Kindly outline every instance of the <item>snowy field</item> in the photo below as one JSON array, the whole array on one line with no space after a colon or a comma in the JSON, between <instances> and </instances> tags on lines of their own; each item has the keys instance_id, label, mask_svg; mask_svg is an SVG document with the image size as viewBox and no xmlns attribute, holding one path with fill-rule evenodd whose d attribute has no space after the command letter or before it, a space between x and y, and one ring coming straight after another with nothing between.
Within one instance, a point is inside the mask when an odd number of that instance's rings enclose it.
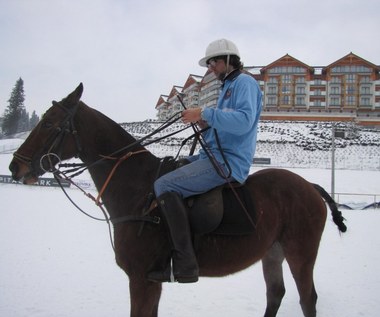
<instances>
[{"instance_id":1,"label":"snowy field","mask_svg":"<svg viewBox=\"0 0 380 317\"><path fill-rule=\"evenodd\" d=\"M83 216L70 204L59 189L9 184L0 184L1 200L0 245L0 316L19 317L78 317L129 316L129 294L127 277L115 263L106 225ZM380 257L380 238L379 234L380 214L379 209L363 211L343 211L349 231L341 236L329 216L327 221L315 269L315 282L319 297L317 307L319 317L378 317L380 309L378 294L380 290L380 272L378 268ZM228 277L215 279L202 277L198 283L187 285L165 283L159 311L160 316L186 317L199 316L205 317L262 316L265 309L265 287L261 270L261 263L257 264L248 269ZM336 175L336 192L379 193L380 183L380 171L337 170ZM298 303L298 294L286 263L284 263L286 292L278 317L301 317L302 313ZM330 185L330 171L326 169L291 169L307 179L323 186L328 190ZM70 189L70 195L82 206L94 215L100 216L98 209L78 190ZM9 174L7 167L11 159L11 154L0 154L0 174Z\"/></svg>"},{"instance_id":2,"label":"snowy field","mask_svg":"<svg viewBox=\"0 0 380 317\"><path fill-rule=\"evenodd\" d=\"M297 122L275 121L259 121L258 141L255 156L271 158L271 166L313 168L331 168L331 148L332 122ZM336 138L335 165L336 169L369 170L380 170L380 130L339 123L339 127L347 133L347 138ZM153 144L149 147L157 156L175 155L184 138L192 134L191 128L169 138L165 138L158 143ZM121 124L128 132L137 138L142 137L158 128L162 124L153 121L149 122L126 123ZM176 123L156 136L160 137L185 127L180 123ZM188 153L191 145L191 140L184 146L182 153Z\"/></svg>"}]
</instances>

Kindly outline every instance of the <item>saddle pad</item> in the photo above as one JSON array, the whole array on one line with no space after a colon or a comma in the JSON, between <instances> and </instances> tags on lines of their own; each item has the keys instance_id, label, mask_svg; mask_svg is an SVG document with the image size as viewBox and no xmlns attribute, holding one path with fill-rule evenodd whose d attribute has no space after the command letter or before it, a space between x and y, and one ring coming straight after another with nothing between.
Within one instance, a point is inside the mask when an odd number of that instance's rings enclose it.
<instances>
[{"instance_id":1,"label":"saddle pad","mask_svg":"<svg viewBox=\"0 0 380 317\"><path fill-rule=\"evenodd\" d=\"M236 197L234 192L230 188L224 187L222 192L223 200L223 204L224 208L222 221L215 231L212 232L212 234L226 235L241 235L250 234L255 231L256 213L253 201L248 191L245 186L241 186L234 189L242 203L244 204L246 210L245 211Z\"/></svg>"},{"instance_id":2,"label":"saddle pad","mask_svg":"<svg viewBox=\"0 0 380 317\"><path fill-rule=\"evenodd\" d=\"M214 234L225 235L243 235L252 233L255 228L256 214L253 202L245 186L235 187L234 189L240 200L239 201L232 190L228 187L220 186L204 194L192 197L186 200L186 204L189 209L189 220L194 235ZM241 203L245 206L245 211L241 204Z\"/></svg>"},{"instance_id":3,"label":"saddle pad","mask_svg":"<svg viewBox=\"0 0 380 317\"><path fill-rule=\"evenodd\" d=\"M240 235L251 234L255 229L254 223L256 223L256 214L253 201L245 185L231 183L240 200L245 205L246 212L242 207L229 185L223 185L212 190L205 194L194 196L184 200L189 210L189 220L194 234L197 235L210 234L208 233L223 235ZM157 177L175 169L181 166L190 163L186 160L180 160L176 161L171 157L165 157L162 161Z\"/></svg>"}]
</instances>

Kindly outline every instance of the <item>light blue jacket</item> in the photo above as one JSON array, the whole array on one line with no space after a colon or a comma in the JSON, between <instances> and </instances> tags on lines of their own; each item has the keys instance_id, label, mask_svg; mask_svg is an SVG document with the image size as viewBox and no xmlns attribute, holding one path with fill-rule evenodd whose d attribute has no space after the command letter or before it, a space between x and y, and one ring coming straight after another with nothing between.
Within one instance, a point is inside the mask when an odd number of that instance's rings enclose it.
<instances>
[{"instance_id":1,"label":"light blue jacket","mask_svg":"<svg viewBox=\"0 0 380 317\"><path fill-rule=\"evenodd\" d=\"M249 75L236 71L227 77L220 93L216 108L205 108L202 112L202 119L206 121L211 128L203 134L208 146L219 163L223 163L223 159L217 144L215 134L213 130L216 129L223 152L232 170L232 177L238 182L243 183L248 176L254 155L256 146L257 136L257 128L262 106L262 96L259 85L254 78ZM202 149L200 152L200 158L206 158L207 156Z\"/></svg>"}]
</instances>

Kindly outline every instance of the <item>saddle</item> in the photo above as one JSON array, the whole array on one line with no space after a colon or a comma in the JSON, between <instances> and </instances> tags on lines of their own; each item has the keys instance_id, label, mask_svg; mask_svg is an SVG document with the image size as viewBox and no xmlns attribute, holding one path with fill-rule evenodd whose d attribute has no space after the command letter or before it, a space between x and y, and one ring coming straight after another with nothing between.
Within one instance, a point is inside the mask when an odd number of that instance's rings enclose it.
<instances>
[{"instance_id":1,"label":"saddle","mask_svg":"<svg viewBox=\"0 0 380 317\"><path fill-rule=\"evenodd\" d=\"M244 235L253 233L255 229L256 217L256 213L253 201L245 184L233 183L223 185L215 188L205 193L189 197L184 200L185 204L188 208L190 225L194 235L204 235L209 233L223 235ZM184 159L176 161L169 157L163 159L163 161L159 175L162 175L172 170L187 164L189 162Z\"/></svg>"},{"instance_id":2,"label":"saddle","mask_svg":"<svg viewBox=\"0 0 380 317\"><path fill-rule=\"evenodd\" d=\"M203 194L190 197L185 200L185 204L188 208L189 214L189 221L194 235L202 235L211 233L221 235L244 235L253 233L255 229L256 218L256 214L253 202L247 190L246 186L233 183L233 191L229 184L223 185L209 191Z\"/></svg>"}]
</instances>

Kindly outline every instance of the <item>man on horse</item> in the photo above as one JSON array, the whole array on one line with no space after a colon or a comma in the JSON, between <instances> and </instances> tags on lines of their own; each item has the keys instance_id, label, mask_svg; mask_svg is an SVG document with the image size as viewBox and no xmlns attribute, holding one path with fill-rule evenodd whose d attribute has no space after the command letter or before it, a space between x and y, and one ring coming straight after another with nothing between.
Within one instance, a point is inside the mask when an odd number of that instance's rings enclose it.
<instances>
[{"instance_id":1,"label":"man on horse","mask_svg":"<svg viewBox=\"0 0 380 317\"><path fill-rule=\"evenodd\" d=\"M215 108L208 107L187 109L182 112L182 119L184 123L207 125L212 128L203 133L202 138L203 145L198 154L186 158L190 163L160 177L154 182L154 190L162 213L162 217L167 227L172 248L173 274L176 281L183 283L189 283L198 281L199 268L191 240L191 232L186 208L183 202L183 198L204 193L220 185L233 181L244 183L248 176L255 150L257 135L257 128L261 110L262 96L259 85L253 77L242 72L243 65L240 60L240 54L235 44L227 39L221 39L209 43L204 56L199 62L199 66L208 67L222 83L221 91ZM148 278L153 281L162 282L170 281L171 273L171 266L169 262L166 270L162 271L156 271L148 273Z\"/></svg>"}]
</instances>

